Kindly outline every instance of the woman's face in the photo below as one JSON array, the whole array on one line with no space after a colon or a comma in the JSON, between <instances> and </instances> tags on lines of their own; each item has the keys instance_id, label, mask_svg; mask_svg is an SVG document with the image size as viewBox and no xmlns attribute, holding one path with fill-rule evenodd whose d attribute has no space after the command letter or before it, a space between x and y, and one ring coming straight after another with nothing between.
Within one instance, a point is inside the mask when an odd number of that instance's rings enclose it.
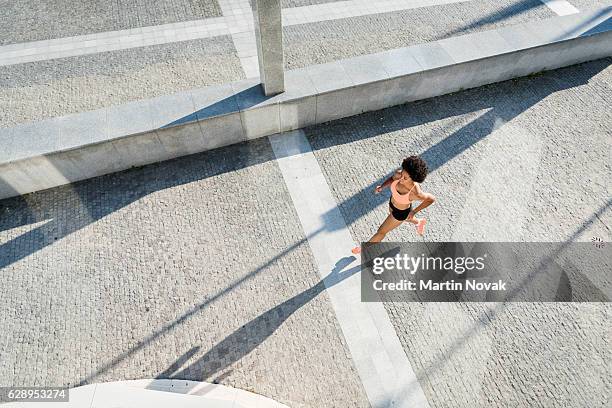
<instances>
[{"instance_id":1,"label":"woman's face","mask_svg":"<svg viewBox=\"0 0 612 408\"><path fill-rule=\"evenodd\" d=\"M406 170L402 170L401 173L401 180L404 181L410 181L411 179L409 174Z\"/></svg>"}]
</instances>

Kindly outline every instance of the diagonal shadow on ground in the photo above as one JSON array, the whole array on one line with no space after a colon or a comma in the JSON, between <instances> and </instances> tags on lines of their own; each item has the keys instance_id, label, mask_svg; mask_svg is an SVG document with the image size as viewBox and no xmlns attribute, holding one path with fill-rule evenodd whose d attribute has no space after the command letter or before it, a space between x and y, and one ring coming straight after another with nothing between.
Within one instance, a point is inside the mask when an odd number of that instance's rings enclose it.
<instances>
[{"instance_id":1,"label":"diagonal shadow on ground","mask_svg":"<svg viewBox=\"0 0 612 408\"><path fill-rule=\"evenodd\" d=\"M467 344L470 339L478 334L481 330L485 329L501 316L507 307L507 302L497 302L488 304L493 308L485 308L481 315L476 317L474 325L466 331L454 341L444 350L441 351L435 361L422 368L420 373L417 373L418 377L430 375L434 370L439 370L449 361L452 354L459 352L460 349ZM511 303L517 296L524 287L531 284L539 275L545 271L549 263L564 252L572 242L579 238L588 228L592 224L598 220L598 218L612 207L612 200L608 200L606 204L602 206L579 226L563 244L558 247L554 252L549 255L543 257L538 265L533 269L529 273L507 296ZM605 298L604 295L601 301L610 301ZM563 286L563 281L559 284Z\"/></svg>"},{"instance_id":2,"label":"diagonal shadow on ground","mask_svg":"<svg viewBox=\"0 0 612 408\"><path fill-rule=\"evenodd\" d=\"M48 190L0 201L0 232L44 221L46 222L0 244L0 270L19 260L155 191L203 179L275 159L267 139L260 139L95 178ZM539 76L504 82L462 92L424 100L361 115L365 119L363 128L346 131L352 124L347 120L339 120L305 129L314 150L356 141L442 119L489 108L487 113L454 132L442 141L419 153L428 161L432 172L491 133L498 118L507 122L554 92L584 84L590 78L606 68L612 62L609 58L545 73ZM348 226L386 200L380 196L372 197L371 191L381 180L377 180L339 205ZM378 122L367 119L385 117L384 127ZM341 137L328 137L338 133Z\"/></svg>"},{"instance_id":3,"label":"diagonal shadow on ground","mask_svg":"<svg viewBox=\"0 0 612 408\"><path fill-rule=\"evenodd\" d=\"M488 108L488 111L422 152L410 152L418 154L425 159L431 172L435 171L450 160L456 157L492 133L499 121L508 122L553 93L586 83L588 79L607 67L612 59L596 61L595 65L583 64L583 69L588 67L588 71L583 71L584 76L560 75L565 69L545 73L535 76L480 88L479 98L468 97L469 104L462 105L456 97L471 92L476 95L474 90L418 102L388 109L388 117L393 119L389 122L385 122L385 133L416 126L420 124ZM389 199L382 194L372 195L373 190L388 174L375 181L338 205L347 225L350 225ZM317 150L343 143L350 143L381 134L379 126L366 127L352 132L343 131L346 122L338 121L335 125L338 131L345 138L339 142L323 135L335 132L323 130L320 126L313 128L312 133L316 134L312 141L313 149Z\"/></svg>"},{"instance_id":4,"label":"diagonal shadow on ground","mask_svg":"<svg viewBox=\"0 0 612 408\"><path fill-rule=\"evenodd\" d=\"M85 385L90 383L99 376L110 370L135 354L177 327L221 298L234 289L248 281L275 262L301 245L306 243L307 239L305 238L287 248L276 256L253 270L241 278L232 282L225 288L221 291L209 297L189 310L173 321L159 328L140 342L101 366L78 382L77 386Z\"/></svg>"},{"instance_id":5,"label":"diagonal shadow on ground","mask_svg":"<svg viewBox=\"0 0 612 408\"><path fill-rule=\"evenodd\" d=\"M312 300L326 289L338 283L360 271L359 265L343 271L344 267L352 262L353 256L339 260L335 267L328 276L311 287L260 315L242 326L206 352L204 356L179 371L180 366L187 360L182 356L170 366L176 371L166 370L156 378L165 378L217 382L227 375L230 366L247 355L274 333L292 314ZM435 362L422 369L419 378L428 375L442 367L452 354L456 352L474 336L480 330L491 324L503 311L506 303L496 303L493 309L485 311L484 315L476 319L477 323L447 348ZM563 252L569 244L579 237L602 214L610 208L612 201L609 201L588 219L584 221L565 243L559 247L551 257L555 258ZM509 295L509 299L514 298L521 289L532 282L545 269L550 257L545 256L542 261ZM391 256L397 249L392 249L386 256Z\"/></svg>"},{"instance_id":6,"label":"diagonal shadow on ground","mask_svg":"<svg viewBox=\"0 0 612 408\"><path fill-rule=\"evenodd\" d=\"M443 33L439 38L446 38L469 33L479 28L489 26L525 13L535 8L546 8L546 7L541 0L523 0L517 3L513 4L500 10L490 13L483 17L475 21L450 31Z\"/></svg>"},{"instance_id":7,"label":"diagonal shadow on ground","mask_svg":"<svg viewBox=\"0 0 612 408\"><path fill-rule=\"evenodd\" d=\"M357 265L347 270L343 270L346 266L354 261L355 257L350 256L340 259L332 271L323 279L311 287L267 311L239 328L213 347L202 357L188 366L166 378L187 379L197 381L210 380L215 374L220 373L255 349L277 330L290 316L325 290L343 281L361 270L361 265Z\"/></svg>"},{"instance_id":8,"label":"diagonal shadow on ground","mask_svg":"<svg viewBox=\"0 0 612 408\"><path fill-rule=\"evenodd\" d=\"M0 244L0 270L70 234L156 191L222 174L275 159L266 138L109 175L45 191L0 201L0 232L40 222L44 223ZM329 137L337 128L349 128L353 124L348 120L342 120L305 129L315 150L344 143L349 143L436 120L484 109L488 112L421 153L429 162L434 171L491 133L497 117L507 122L554 92L583 84L611 63L609 58L543 74L539 76L506 82L408 104L373 113L364 113L364 126L351 132L340 132L340 137ZM121 354L81 380L79 384L86 384L115 366L206 307L211 302L243 283L267 266L263 265L177 319L158 329L137 345ZM347 225L354 223L358 218L373 210L379 203L372 199L371 190L376 183L339 204ZM378 118L384 115L386 127L368 118ZM299 243L277 256L282 257ZM328 137L320 137L325 131Z\"/></svg>"}]
</instances>

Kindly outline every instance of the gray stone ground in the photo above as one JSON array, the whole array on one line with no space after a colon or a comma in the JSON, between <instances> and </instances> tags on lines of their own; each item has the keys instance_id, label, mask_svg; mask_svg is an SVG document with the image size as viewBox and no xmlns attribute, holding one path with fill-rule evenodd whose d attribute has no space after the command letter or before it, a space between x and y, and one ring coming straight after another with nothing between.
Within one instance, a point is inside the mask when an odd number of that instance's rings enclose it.
<instances>
[{"instance_id":1,"label":"gray stone ground","mask_svg":"<svg viewBox=\"0 0 612 408\"><path fill-rule=\"evenodd\" d=\"M229 36L220 36L215 38L110 52L87 56L58 59L4 67L0 67L0 127L9 127L22 123L126 102L244 78L236 52ZM284 29L285 51L285 68L290 69L435 40L478 30L486 30L505 25L555 16L553 12L537 0L475 0L455 4L435 6L397 12L286 27ZM68 30L86 20L82 15L86 11L78 6L62 17L70 21L56 28ZM17 20L9 24L23 24L28 14L12 14L6 11L0 21ZM178 4L175 9L168 5L164 9L182 13L189 9ZM22 27L13 26L12 31L29 32ZM71 35L71 31L58 32L57 37ZM141 12L126 13L136 20Z\"/></svg>"},{"instance_id":2,"label":"gray stone ground","mask_svg":"<svg viewBox=\"0 0 612 408\"><path fill-rule=\"evenodd\" d=\"M262 393L295 407L331 407L368 406L326 294L321 292L315 264L266 138L0 202L0 265L3 281L0 291L0 384L59 385L149 377L205 379ZM369 237L386 214L386 197L373 196L370 189L408 153L423 153L433 170L424 185L439 201L426 213L430 221L427 239L434 241L455 238L464 213L485 213L501 203L484 198L479 209L464 208L483 156L502 154L491 149L490 132L500 123L511 130L539 137L545 142L530 196L526 198L519 241L589 240L594 235L610 242L612 219L610 208L610 139L612 70L608 59L363 115L306 129L317 159L356 241ZM432 407L605 406L611 395L610 304L442 304L391 304L385 306ZM411 228L402 228L391 234L389 240L409 241L417 238ZM507 188L520 194L521 179Z\"/></svg>"},{"instance_id":3,"label":"gray stone ground","mask_svg":"<svg viewBox=\"0 0 612 408\"><path fill-rule=\"evenodd\" d=\"M327 297L322 291L314 261L267 139L247 143L0 202L0 267L3 279L0 295L0 384L61 385L156 377L214 381L263 394L295 407L365 407L367 401Z\"/></svg>"},{"instance_id":4,"label":"gray stone ground","mask_svg":"<svg viewBox=\"0 0 612 408\"><path fill-rule=\"evenodd\" d=\"M290 8L321 4L337 2L342 0L281 0L281 8ZM254 4L254 0L248 0L248 1L252 8Z\"/></svg>"},{"instance_id":5,"label":"gray stone ground","mask_svg":"<svg viewBox=\"0 0 612 408\"><path fill-rule=\"evenodd\" d=\"M285 65L288 70L340 59L437 40L477 31L491 30L499 27L557 16L539 0L474 0L461 3L447 4L365 16L285 27L284 32L285 54Z\"/></svg>"},{"instance_id":6,"label":"gray stone ground","mask_svg":"<svg viewBox=\"0 0 612 408\"><path fill-rule=\"evenodd\" d=\"M283 8L287 8L300 7L318 4L330 3L332 2L343 1L341 0L281 0L281 7ZM252 4L253 0L249 0Z\"/></svg>"},{"instance_id":7,"label":"gray stone ground","mask_svg":"<svg viewBox=\"0 0 612 408\"><path fill-rule=\"evenodd\" d=\"M371 189L395 168L400 166L402 158L409 154L423 154L432 170L425 185L443 203L428 211L432 226L428 233L428 240L443 241L451 238L464 211L463 205L472 189L472 180L485 154L491 154L487 144L487 137L499 122L518 134L534 135L541 139L543 147L532 196L524 200L526 209L522 232L515 238L522 241L564 240L570 238L590 239L592 233L610 241L611 211L596 212L609 204L611 138L612 111L609 96L612 86L612 71L609 58L546 73L416 102L308 128L306 133L355 238L361 240L369 238L384 218L387 197L371 195ZM391 240L416 239L412 231L401 230L392 233ZM510 188L523 188L526 180L511 180ZM574 232L588 219L588 230L574 236ZM348 159L359 165L345 165Z\"/></svg>"},{"instance_id":8,"label":"gray stone ground","mask_svg":"<svg viewBox=\"0 0 612 408\"><path fill-rule=\"evenodd\" d=\"M356 242L369 238L386 216L388 195L373 196L372 188L408 154L423 154L433 171L422 186L437 196L438 202L424 212L430 221L426 239L436 241L468 239L460 225L469 213L476 220L493 208L505 207L498 197L481 196L479 207L465 208L471 192L480 188L472 183L481 165L491 155L509 155L491 148L490 133L500 123L508 130L507 137L533 137L542 140L543 149L533 179L512 179L505 191L520 196L526 183L532 184L531 194L523 198L525 209L502 219L515 219L521 226L519 234L506 239L521 241L589 241L593 236L612 241L611 127L612 113L609 96L612 89L612 60L608 59L389 109L310 128L306 134ZM441 304L387 303L386 307L432 407L470 407L511 406L572 407L607 406L612 394L611 372L612 350L611 309L609 304L526 303L502 304ZM390 241L413 241L419 239L412 228L402 227L387 236ZM492 175L491 189L502 181L495 178L503 172L498 167ZM475 240L491 239L485 234ZM522 159L517 156L517 173ZM504 232L493 231L498 238Z\"/></svg>"},{"instance_id":9,"label":"gray stone ground","mask_svg":"<svg viewBox=\"0 0 612 408\"><path fill-rule=\"evenodd\" d=\"M0 45L72 36L100 32L202 19L221 16L221 10L216 0L106 0L92 1L70 0L0 0Z\"/></svg>"},{"instance_id":10,"label":"gray stone ground","mask_svg":"<svg viewBox=\"0 0 612 408\"><path fill-rule=\"evenodd\" d=\"M612 1L608 0L570 0L569 2L575 7L580 10L596 7L608 6L612 5Z\"/></svg>"},{"instance_id":11,"label":"gray stone ground","mask_svg":"<svg viewBox=\"0 0 612 408\"><path fill-rule=\"evenodd\" d=\"M9 127L21 123L90 110L210 85L234 81L245 78L230 35L219 37L117 51L8 66L0 66L0 127Z\"/></svg>"}]
</instances>

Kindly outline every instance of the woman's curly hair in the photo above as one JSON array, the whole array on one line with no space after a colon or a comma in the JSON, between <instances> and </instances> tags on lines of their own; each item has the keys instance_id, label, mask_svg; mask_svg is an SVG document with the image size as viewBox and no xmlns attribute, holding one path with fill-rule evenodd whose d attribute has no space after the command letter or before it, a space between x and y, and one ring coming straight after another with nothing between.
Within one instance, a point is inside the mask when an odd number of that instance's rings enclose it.
<instances>
[{"instance_id":1,"label":"woman's curly hair","mask_svg":"<svg viewBox=\"0 0 612 408\"><path fill-rule=\"evenodd\" d=\"M420 183L424 181L428 173L428 168L426 163L423 159L418 156L413 155L408 157L403 160L402 165L402 169L406 171L410 176L413 181Z\"/></svg>"}]
</instances>

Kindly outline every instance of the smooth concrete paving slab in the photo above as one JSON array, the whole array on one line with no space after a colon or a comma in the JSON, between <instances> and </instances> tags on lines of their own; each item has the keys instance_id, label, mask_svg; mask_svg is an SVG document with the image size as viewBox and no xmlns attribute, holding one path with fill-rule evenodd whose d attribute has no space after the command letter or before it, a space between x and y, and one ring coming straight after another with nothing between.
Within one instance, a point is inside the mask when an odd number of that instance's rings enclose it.
<instances>
[{"instance_id":1,"label":"smooth concrete paving slab","mask_svg":"<svg viewBox=\"0 0 612 408\"><path fill-rule=\"evenodd\" d=\"M124 379L166 378L216 382L267 396L292 407L369 406L313 257L268 141L264 139L96 179L37 194L0 202L0 268L4 280L1 286L0 379L1 384L56 385L72 386Z\"/></svg>"},{"instance_id":2,"label":"smooth concrete paving slab","mask_svg":"<svg viewBox=\"0 0 612 408\"><path fill-rule=\"evenodd\" d=\"M565 0L540 0L558 15L570 15L578 12L578 9L571 4Z\"/></svg>"},{"instance_id":3,"label":"smooth concrete paving slab","mask_svg":"<svg viewBox=\"0 0 612 408\"><path fill-rule=\"evenodd\" d=\"M402 226L387 236L388 241L570 241L611 240L612 213L610 198L610 125L612 118L608 100L612 70L608 59L397 107L309 128L304 131L354 240L368 240L388 214L388 193L374 196L373 191L409 154L420 154L429 162L430 174L422 187L437 196L437 202L422 213L429 221L425 238L419 237L412 226ZM439 304L387 303L386 308L428 400L432 407L549 406L603 405L612 388L608 374L610 367L610 304L519 303L513 304Z\"/></svg>"},{"instance_id":4,"label":"smooth concrete paving slab","mask_svg":"<svg viewBox=\"0 0 612 408\"><path fill-rule=\"evenodd\" d=\"M386 0L378 1L374 3L363 0L348 0L339 2L332 2L296 8L285 9L283 12L284 25L292 25L347 18L398 11L442 5L445 4L465 2L467 0L424 0L407 2L402 0Z\"/></svg>"},{"instance_id":5,"label":"smooth concrete paving slab","mask_svg":"<svg viewBox=\"0 0 612 408\"><path fill-rule=\"evenodd\" d=\"M218 0L235 48L243 70L247 78L259 78L259 62L257 52L257 42L255 34L255 25L253 11L253 4L246 0Z\"/></svg>"},{"instance_id":6,"label":"smooth concrete paving slab","mask_svg":"<svg viewBox=\"0 0 612 408\"><path fill-rule=\"evenodd\" d=\"M93 54L156 45L182 42L196 39L227 35L229 30L223 17L198 20L182 23L177 23L90 34L79 36L69 37L0 46L0 66L4 66Z\"/></svg>"},{"instance_id":7,"label":"smooth concrete paving slab","mask_svg":"<svg viewBox=\"0 0 612 408\"><path fill-rule=\"evenodd\" d=\"M302 129L284 134L274 135L269 138L283 176L319 269L319 273L324 282L346 342L372 407L428 408L429 406L412 368L402 348L386 312L380 303L363 303L360 299L359 259L348 255L355 245Z\"/></svg>"}]
</instances>

